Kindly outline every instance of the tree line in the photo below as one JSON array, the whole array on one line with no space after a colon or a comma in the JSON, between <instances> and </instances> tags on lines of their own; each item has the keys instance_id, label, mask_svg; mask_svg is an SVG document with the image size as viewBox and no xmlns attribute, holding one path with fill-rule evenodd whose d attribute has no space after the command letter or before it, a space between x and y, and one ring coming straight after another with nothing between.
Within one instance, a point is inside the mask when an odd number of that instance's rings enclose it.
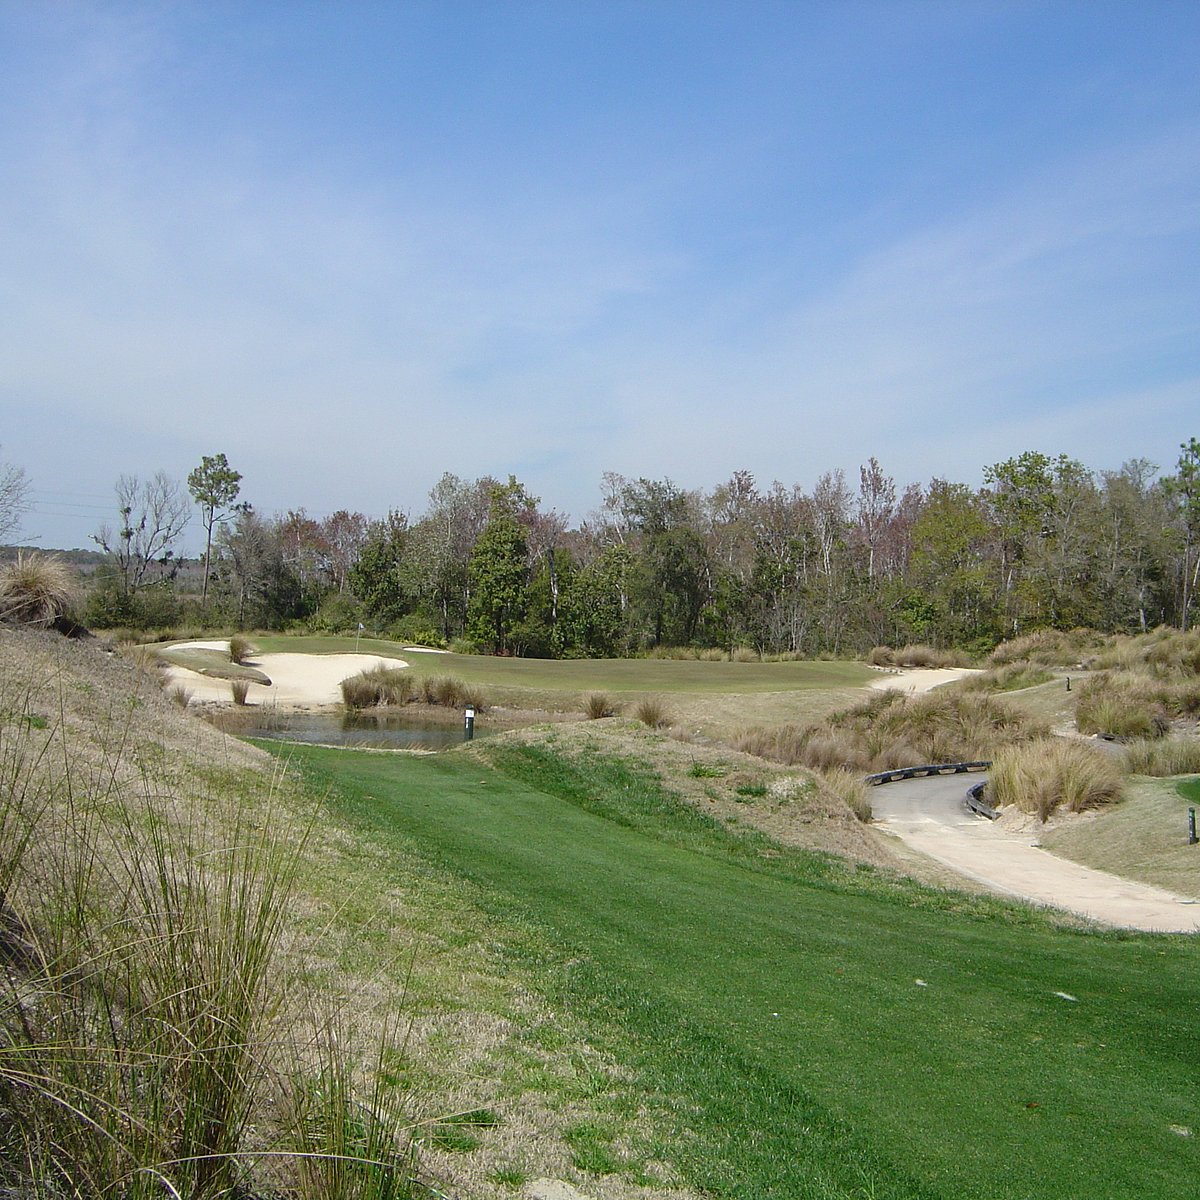
<instances>
[{"instance_id":1,"label":"tree line","mask_svg":"<svg viewBox=\"0 0 1200 1200\"><path fill-rule=\"evenodd\" d=\"M94 581L87 614L96 624L165 625L189 615L253 628L369 629L403 638L526 656L613 656L673 645L807 655L860 653L875 645L915 642L985 651L1001 639L1042 627L1137 631L1165 623L1187 629L1194 619L1200 570L1200 444L1193 437L1168 475L1144 459L1132 459L1115 471L1093 471L1074 458L1029 451L985 468L980 489L941 478L901 490L873 456L850 481L841 470L825 472L810 490L775 482L763 487L745 470L708 490L686 490L669 481L605 474L598 508L574 528L517 481L442 475L419 516L393 510L380 520L344 510L316 519L301 508L267 517L239 500L241 477L221 455L206 456L183 488L161 472L145 481L123 476L116 487L120 525L96 531L107 562ZM175 550L193 504L200 508L207 537L199 596Z\"/></svg>"}]
</instances>

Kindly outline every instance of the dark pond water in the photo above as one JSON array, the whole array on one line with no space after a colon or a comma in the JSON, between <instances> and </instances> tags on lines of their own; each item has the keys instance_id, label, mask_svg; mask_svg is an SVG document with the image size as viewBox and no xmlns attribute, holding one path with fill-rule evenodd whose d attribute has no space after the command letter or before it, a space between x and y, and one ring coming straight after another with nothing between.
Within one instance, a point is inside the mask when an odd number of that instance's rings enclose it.
<instances>
[{"instance_id":1,"label":"dark pond water","mask_svg":"<svg viewBox=\"0 0 1200 1200\"><path fill-rule=\"evenodd\" d=\"M233 732L242 737L268 739L375 749L437 751L462 744L465 735L462 726L423 721L401 715L381 715L322 713L297 713L293 714L271 714L258 724L240 720ZM475 726L475 738L486 736L488 731Z\"/></svg>"}]
</instances>

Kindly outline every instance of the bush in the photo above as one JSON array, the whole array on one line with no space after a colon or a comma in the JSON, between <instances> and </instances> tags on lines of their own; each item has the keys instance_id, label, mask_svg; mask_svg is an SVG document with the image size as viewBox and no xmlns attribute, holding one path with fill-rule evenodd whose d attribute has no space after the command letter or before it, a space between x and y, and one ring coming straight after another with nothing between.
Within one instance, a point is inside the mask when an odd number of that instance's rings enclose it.
<instances>
[{"instance_id":1,"label":"bush","mask_svg":"<svg viewBox=\"0 0 1200 1200\"><path fill-rule=\"evenodd\" d=\"M16 559L0 568L0 619L9 624L44 628L51 625L67 612L75 596L76 587L74 574L66 563L55 556L19 552Z\"/></svg>"},{"instance_id":2,"label":"bush","mask_svg":"<svg viewBox=\"0 0 1200 1200\"><path fill-rule=\"evenodd\" d=\"M1026 662L1015 662L1002 666L994 667L981 673L965 677L955 685L962 691L1000 692L1013 691L1035 686L1052 681L1054 677L1053 673L1042 667Z\"/></svg>"},{"instance_id":3,"label":"bush","mask_svg":"<svg viewBox=\"0 0 1200 1200\"><path fill-rule=\"evenodd\" d=\"M242 706L246 705L249 686L249 681L242 679L236 679L231 681L231 690L233 701L236 705Z\"/></svg>"},{"instance_id":4,"label":"bush","mask_svg":"<svg viewBox=\"0 0 1200 1200\"><path fill-rule=\"evenodd\" d=\"M1036 813L1044 823L1055 810L1063 807L1075 813L1102 806L1119 798L1123 786L1120 766L1107 753L1078 741L1056 738L1044 738L1024 746L1012 747L997 753L991 768L987 790L991 802L996 808L1013 806L1022 811Z\"/></svg>"},{"instance_id":5,"label":"bush","mask_svg":"<svg viewBox=\"0 0 1200 1200\"><path fill-rule=\"evenodd\" d=\"M637 720L650 727L656 729L661 728L670 724L670 717L663 701L656 697L645 697L637 703L634 712Z\"/></svg>"},{"instance_id":6,"label":"bush","mask_svg":"<svg viewBox=\"0 0 1200 1200\"><path fill-rule=\"evenodd\" d=\"M602 693L591 693L584 700L584 712L588 719L600 719L615 716L617 711L616 706L610 697Z\"/></svg>"},{"instance_id":7,"label":"bush","mask_svg":"<svg viewBox=\"0 0 1200 1200\"><path fill-rule=\"evenodd\" d=\"M432 705L454 708L474 707L478 713L486 708L485 694L475 685L470 685L454 676L427 676L422 682L422 695L425 702Z\"/></svg>"},{"instance_id":8,"label":"bush","mask_svg":"<svg viewBox=\"0 0 1200 1200\"><path fill-rule=\"evenodd\" d=\"M1076 629L1069 632L1057 630L1042 630L1003 642L993 650L989 661L994 666L1001 666L1024 660L1045 666L1075 666L1110 642L1106 636L1087 629Z\"/></svg>"}]
</instances>

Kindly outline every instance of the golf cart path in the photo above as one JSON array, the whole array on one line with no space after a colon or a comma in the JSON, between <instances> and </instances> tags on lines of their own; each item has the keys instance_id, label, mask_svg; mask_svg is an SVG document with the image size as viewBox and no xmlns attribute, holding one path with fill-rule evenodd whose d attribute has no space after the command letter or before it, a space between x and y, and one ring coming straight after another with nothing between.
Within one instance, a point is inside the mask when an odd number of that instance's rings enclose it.
<instances>
[{"instance_id":1,"label":"golf cart path","mask_svg":"<svg viewBox=\"0 0 1200 1200\"><path fill-rule=\"evenodd\" d=\"M1107 925L1156 932L1195 932L1200 930L1200 903L1167 891L1077 864L1038 848L1035 835L1004 830L965 808L964 799L969 784L963 775L919 778L881 785L870 792L875 824L934 860L994 890L1038 904L1065 910Z\"/></svg>"}]
</instances>

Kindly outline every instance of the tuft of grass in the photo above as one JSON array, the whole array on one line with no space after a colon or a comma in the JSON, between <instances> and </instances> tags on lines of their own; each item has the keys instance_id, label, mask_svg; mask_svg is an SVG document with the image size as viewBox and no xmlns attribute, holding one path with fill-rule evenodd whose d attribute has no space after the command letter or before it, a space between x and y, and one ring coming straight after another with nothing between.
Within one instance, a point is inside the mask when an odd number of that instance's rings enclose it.
<instances>
[{"instance_id":1,"label":"tuft of grass","mask_svg":"<svg viewBox=\"0 0 1200 1200\"><path fill-rule=\"evenodd\" d=\"M664 702L659 697L645 697L639 701L635 707L634 712L636 719L651 728L657 729L662 728L670 724L671 718Z\"/></svg>"},{"instance_id":2,"label":"tuft of grass","mask_svg":"<svg viewBox=\"0 0 1200 1200\"><path fill-rule=\"evenodd\" d=\"M820 783L823 791L834 796L848 807L859 821L867 824L872 818L872 808L867 791L867 785L860 774L843 769L833 769L819 772Z\"/></svg>"},{"instance_id":3,"label":"tuft of grass","mask_svg":"<svg viewBox=\"0 0 1200 1200\"><path fill-rule=\"evenodd\" d=\"M402 706L410 702L416 692L416 684L412 675L404 668L389 668L380 663L342 681L340 686L343 702L347 708L358 709L386 706Z\"/></svg>"},{"instance_id":4,"label":"tuft of grass","mask_svg":"<svg viewBox=\"0 0 1200 1200\"><path fill-rule=\"evenodd\" d=\"M457 677L446 675L426 677L422 682L422 694L426 703L449 708L461 708L471 705L479 712L486 708L485 694L475 685L466 683Z\"/></svg>"},{"instance_id":5,"label":"tuft of grass","mask_svg":"<svg viewBox=\"0 0 1200 1200\"><path fill-rule=\"evenodd\" d=\"M182 684L176 684L168 689L165 694L170 701L180 708L186 709L190 703L192 696L191 691Z\"/></svg>"},{"instance_id":6,"label":"tuft of grass","mask_svg":"<svg viewBox=\"0 0 1200 1200\"><path fill-rule=\"evenodd\" d=\"M56 556L30 552L18 552L16 559L0 568L0 621L13 625L41 628L48 627L67 612L75 596L76 588L75 576L68 565Z\"/></svg>"},{"instance_id":7,"label":"tuft of grass","mask_svg":"<svg viewBox=\"0 0 1200 1200\"><path fill-rule=\"evenodd\" d=\"M1200 774L1200 738L1177 736L1173 737L1136 740L1124 748L1124 768L1131 774L1159 777Z\"/></svg>"},{"instance_id":8,"label":"tuft of grass","mask_svg":"<svg viewBox=\"0 0 1200 1200\"><path fill-rule=\"evenodd\" d=\"M1019 690L1044 684L1054 679L1053 673L1043 667L1027 662L1015 662L1000 666L993 667L978 674L966 676L953 686L962 691L1004 692Z\"/></svg>"},{"instance_id":9,"label":"tuft of grass","mask_svg":"<svg viewBox=\"0 0 1200 1200\"><path fill-rule=\"evenodd\" d=\"M938 691L909 699L896 690L883 690L850 709L834 713L820 724L805 726L790 724L746 730L734 743L739 750L789 765L804 765L819 770L842 768L865 773L907 766L990 758L998 747L1045 734L1046 726L986 694Z\"/></svg>"},{"instance_id":10,"label":"tuft of grass","mask_svg":"<svg viewBox=\"0 0 1200 1200\"><path fill-rule=\"evenodd\" d=\"M231 692L233 701L235 705L242 706L246 706L249 686L249 681L242 679L235 679L230 681Z\"/></svg>"},{"instance_id":11,"label":"tuft of grass","mask_svg":"<svg viewBox=\"0 0 1200 1200\"><path fill-rule=\"evenodd\" d=\"M996 754L986 790L994 807L1014 806L1021 811L1035 813L1044 822L1060 807L1076 813L1101 807L1120 798L1124 779L1119 765L1106 753L1080 742L1057 738L1044 738L1026 745L1007 748Z\"/></svg>"},{"instance_id":12,"label":"tuft of grass","mask_svg":"<svg viewBox=\"0 0 1200 1200\"><path fill-rule=\"evenodd\" d=\"M604 693L591 693L585 698L583 710L587 718L593 720L615 716L618 710L616 705L610 696Z\"/></svg>"},{"instance_id":13,"label":"tuft of grass","mask_svg":"<svg viewBox=\"0 0 1200 1200\"><path fill-rule=\"evenodd\" d=\"M229 643L229 657L231 662L239 665L243 664L253 655L258 653L257 647L244 635L239 633L231 637Z\"/></svg>"},{"instance_id":14,"label":"tuft of grass","mask_svg":"<svg viewBox=\"0 0 1200 1200\"><path fill-rule=\"evenodd\" d=\"M1112 672L1089 679L1080 687L1076 705L1076 725L1080 732L1139 738L1161 737L1170 729L1170 718L1164 702L1163 689L1146 677L1128 672Z\"/></svg>"}]
</instances>

